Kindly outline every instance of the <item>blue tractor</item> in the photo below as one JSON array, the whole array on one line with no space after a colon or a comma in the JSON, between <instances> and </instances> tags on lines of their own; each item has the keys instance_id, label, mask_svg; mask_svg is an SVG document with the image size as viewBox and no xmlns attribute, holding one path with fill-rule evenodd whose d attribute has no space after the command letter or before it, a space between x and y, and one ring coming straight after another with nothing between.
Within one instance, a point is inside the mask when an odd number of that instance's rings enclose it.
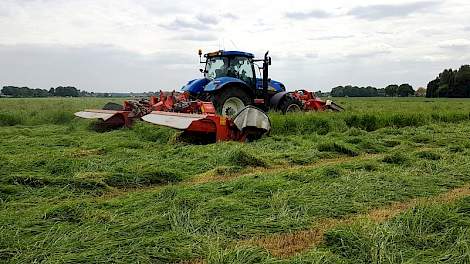
<instances>
[{"instance_id":1,"label":"blue tractor","mask_svg":"<svg viewBox=\"0 0 470 264\"><path fill-rule=\"evenodd\" d=\"M193 99L212 102L218 114L231 117L236 114L248 105L254 105L266 111L270 109L275 109L284 112L301 110L303 102L286 91L285 86L280 82L272 80L268 77L268 67L272 63L267 51L263 59L255 59L254 54L240 51L227 51L221 50L205 54L204 55L205 60L202 59L202 51L199 49L200 63L205 64L205 68L200 70L205 77L189 81L181 90L188 92ZM257 70L262 70L261 78L256 76ZM262 67L259 67L255 62L262 62Z\"/></svg>"}]
</instances>

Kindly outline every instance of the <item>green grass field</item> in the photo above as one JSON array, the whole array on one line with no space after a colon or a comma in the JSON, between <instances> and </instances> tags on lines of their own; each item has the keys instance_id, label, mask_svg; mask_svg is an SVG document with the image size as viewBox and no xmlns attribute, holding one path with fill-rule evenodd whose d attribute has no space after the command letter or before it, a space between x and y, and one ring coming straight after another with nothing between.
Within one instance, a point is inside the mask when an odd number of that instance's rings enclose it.
<instances>
[{"instance_id":1,"label":"green grass field","mask_svg":"<svg viewBox=\"0 0 470 264\"><path fill-rule=\"evenodd\" d=\"M90 130L90 121L74 118L73 112L86 108L99 107L109 100L99 98L55 99L0 99L0 262L11 263L256 263L470 263L470 100L436 99L378 99L344 98L337 101L347 109L341 113L271 114L273 130L269 136L252 143L227 142L207 145L191 145L180 140L178 131L138 122L133 128L101 133Z\"/></svg>"}]
</instances>

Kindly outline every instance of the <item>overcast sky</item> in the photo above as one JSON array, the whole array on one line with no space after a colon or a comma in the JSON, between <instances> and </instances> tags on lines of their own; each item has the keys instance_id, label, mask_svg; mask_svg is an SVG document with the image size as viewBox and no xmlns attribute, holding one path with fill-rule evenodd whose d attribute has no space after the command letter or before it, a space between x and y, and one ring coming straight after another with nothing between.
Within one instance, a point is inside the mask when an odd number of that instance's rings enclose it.
<instances>
[{"instance_id":1,"label":"overcast sky","mask_svg":"<svg viewBox=\"0 0 470 264\"><path fill-rule=\"evenodd\" d=\"M268 49L272 57L271 78L285 83L289 90L301 88L326 91L337 85L354 85L383 87L392 83L410 83L415 87L424 86L445 68L457 68L462 64L470 64L470 0L422 1L364 1L352 0L306 1L275 1L170 0L0 0L0 86L9 85L47 88L62 85L71 85L83 90L99 92L136 92L178 89L189 80L200 77L197 49L207 52L220 49L250 51L260 58Z\"/></svg>"}]
</instances>

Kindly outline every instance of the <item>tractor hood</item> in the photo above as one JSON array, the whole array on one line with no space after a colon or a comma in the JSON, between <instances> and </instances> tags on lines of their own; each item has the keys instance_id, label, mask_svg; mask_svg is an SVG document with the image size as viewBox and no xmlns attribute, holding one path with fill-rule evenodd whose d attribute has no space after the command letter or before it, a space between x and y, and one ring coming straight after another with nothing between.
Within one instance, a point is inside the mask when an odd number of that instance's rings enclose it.
<instances>
[{"instance_id":1,"label":"tractor hood","mask_svg":"<svg viewBox=\"0 0 470 264\"><path fill-rule=\"evenodd\" d=\"M268 91L282 92L286 90L284 85L280 82L274 80L270 80L268 86ZM256 85L257 89L263 89L262 85L263 81L261 78L257 78L256 81Z\"/></svg>"},{"instance_id":2,"label":"tractor hood","mask_svg":"<svg viewBox=\"0 0 470 264\"><path fill-rule=\"evenodd\" d=\"M190 81L185 85L183 86L181 90L187 92L188 92L191 94L199 94L203 92L204 91L204 87L210 82L212 82L209 79L205 78L201 78L199 79L195 79Z\"/></svg>"},{"instance_id":3,"label":"tractor hood","mask_svg":"<svg viewBox=\"0 0 470 264\"><path fill-rule=\"evenodd\" d=\"M204 87L204 91L207 92L215 91L220 89L224 87L228 84L237 84L242 85L248 87L248 85L243 81L239 79L231 77L220 77L211 81Z\"/></svg>"},{"instance_id":4,"label":"tractor hood","mask_svg":"<svg viewBox=\"0 0 470 264\"><path fill-rule=\"evenodd\" d=\"M186 85L182 87L182 90L190 93L191 94L199 94L204 92L208 92L215 91L224 87L225 85L233 83L237 83L242 85L247 86L247 84L241 80L236 78L230 77L220 77L213 80L212 80L205 78L197 79L189 81Z\"/></svg>"},{"instance_id":5,"label":"tractor hood","mask_svg":"<svg viewBox=\"0 0 470 264\"><path fill-rule=\"evenodd\" d=\"M205 78L195 79L190 81L185 85L183 86L181 90L187 92L191 94L200 94L205 92L209 92L217 90L223 87L229 83L239 83L248 86L246 83L239 79L230 77L220 77L212 80ZM268 91L275 92L281 92L285 91L285 86L280 82L274 80L270 80L269 84ZM257 77L256 82L256 89L262 89L262 79Z\"/></svg>"}]
</instances>

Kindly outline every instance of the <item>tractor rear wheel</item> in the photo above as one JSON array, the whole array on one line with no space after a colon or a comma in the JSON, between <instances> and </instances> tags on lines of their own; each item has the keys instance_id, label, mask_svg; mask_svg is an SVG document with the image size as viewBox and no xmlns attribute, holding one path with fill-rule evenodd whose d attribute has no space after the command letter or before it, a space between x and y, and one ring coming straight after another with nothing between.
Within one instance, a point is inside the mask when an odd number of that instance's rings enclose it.
<instances>
[{"instance_id":1,"label":"tractor rear wheel","mask_svg":"<svg viewBox=\"0 0 470 264\"><path fill-rule=\"evenodd\" d=\"M289 94L287 94L284 99L280 103L278 108L283 114L302 111L303 107L303 105L301 101Z\"/></svg>"},{"instance_id":2,"label":"tractor rear wheel","mask_svg":"<svg viewBox=\"0 0 470 264\"><path fill-rule=\"evenodd\" d=\"M240 111L248 105L252 104L253 99L246 92L240 88L236 87L228 87L216 92L212 97L212 102L218 114L229 117L233 117Z\"/></svg>"}]
</instances>

